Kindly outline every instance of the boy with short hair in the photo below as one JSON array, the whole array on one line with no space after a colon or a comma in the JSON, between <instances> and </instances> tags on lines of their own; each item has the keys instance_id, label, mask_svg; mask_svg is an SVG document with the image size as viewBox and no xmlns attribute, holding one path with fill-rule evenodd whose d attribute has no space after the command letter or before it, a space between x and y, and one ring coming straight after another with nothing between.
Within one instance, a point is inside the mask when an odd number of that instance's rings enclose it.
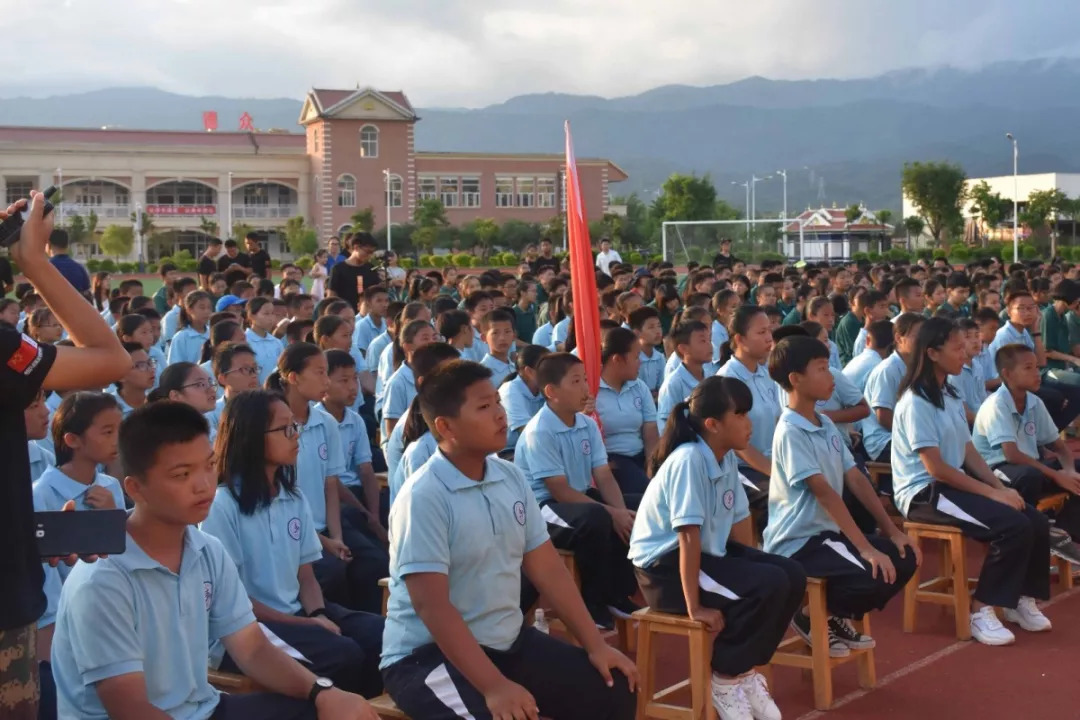
<instances>
[{"instance_id":1,"label":"boy with short hair","mask_svg":"<svg viewBox=\"0 0 1080 720\"><path fill-rule=\"evenodd\" d=\"M563 565L548 540L544 519L526 479L518 469L494 456L506 443L506 419L486 368L467 361L452 361L427 374L418 394L420 410L440 447L433 456L408 481L391 509L391 576L382 667L387 690L400 708L412 718L453 717L535 718L539 715L569 720L631 720L636 712L632 692L638 676L632 663L602 640ZM519 603L522 573L552 602L583 648L576 648L524 625Z\"/></svg>"},{"instance_id":2,"label":"boy with short hair","mask_svg":"<svg viewBox=\"0 0 1080 720\"><path fill-rule=\"evenodd\" d=\"M807 319L819 323L830 337L832 337L836 319L836 314L831 299L826 297L816 297L808 304L807 313ZM829 355L829 366L841 371L843 367L840 361L839 348L831 338L828 343L830 356ZM840 274L835 275L839 278Z\"/></svg>"},{"instance_id":3,"label":"boy with short hair","mask_svg":"<svg viewBox=\"0 0 1080 720\"><path fill-rule=\"evenodd\" d=\"M970 317L970 307L967 301L970 293L970 281L965 273L957 271L951 273L946 280L946 301L937 309L936 314L955 320Z\"/></svg>"},{"instance_id":4,"label":"boy with short hair","mask_svg":"<svg viewBox=\"0 0 1080 720\"><path fill-rule=\"evenodd\" d=\"M630 599L637 587L633 569L627 557L627 545L640 495L624 496L609 467L607 453L596 421L582 412L591 401L584 366L576 356L561 352L547 355L540 360L536 368L537 383L547 402L524 427L515 449L514 462L530 482L556 548L573 551L582 576L582 594L590 614L599 627L613 628L612 613L627 617L638 608Z\"/></svg>"},{"instance_id":5,"label":"boy with short hair","mask_svg":"<svg viewBox=\"0 0 1080 720\"><path fill-rule=\"evenodd\" d=\"M894 291L899 307L900 313L893 319L894 323L900 315L905 313L922 314L925 309L925 293L919 281L912 276L899 279L894 287Z\"/></svg>"},{"instance_id":6,"label":"boy with short hair","mask_svg":"<svg viewBox=\"0 0 1080 720\"><path fill-rule=\"evenodd\" d=\"M463 359L471 360L479 363L490 350L483 338L482 325L483 318L495 308L491 295L487 291L477 290L466 297L463 302L464 310L468 312L473 329L473 344L467 353L463 353Z\"/></svg>"},{"instance_id":7,"label":"boy with short hair","mask_svg":"<svg viewBox=\"0 0 1080 720\"><path fill-rule=\"evenodd\" d=\"M763 536L763 551L792 558L802 564L808 576L828 579L826 601L829 614L829 654L833 657L847 657L852 649L874 648L874 639L857 631L850 621L882 607L904 587L920 562L920 553L913 541L898 529L885 512L875 490L857 466L834 423L816 410L815 404L831 398L834 380L830 371L828 353L821 343L804 335L783 338L771 352L768 373L788 394L788 407L782 412L773 438L768 521ZM845 487L873 517L881 535L864 535L842 499ZM811 640L809 618L805 610L793 617L792 628L809 644Z\"/></svg>"},{"instance_id":8,"label":"boy with short hair","mask_svg":"<svg viewBox=\"0 0 1080 720\"><path fill-rule=\"evenodd\" d=\"M123 485L136 506L127 520L127 552L73 568L61 596L51 654L61 717L69 718L268 718L361 718L375 720L377 716L363 698L335 689L330 681L318 678L269 642L255 621L250 602L235 567L220 542L194 527L206 518L217 486L206 421L193 407L165 400L136 410L122 423L119 444L126 475ZM276 694L226 695L214 689L207 680L207 664L212 640L220 640L245 675Z\"/></svg>"},{"instance_id":9,"label":"boy with short hair","mask_svg":"<svg viewBox=\"0 0 1080 720\"><path fill-rule=\"evenodd\" d=\"M892 417L898 398L900 384L907 370L907 366L914 351L916 338L919 328L926 318L922 314L903 313L894 323L894 351L872 370L867 377L864 393L872 413L861 422L863 444L868 458L876 462L889 462L891 447ZM891 486L880 489L888 495L891 491Z\"/></svg>"},{"instance_id":10,"label":"boy with short hair","mask_svg":"<svg viewBox=\"0 0 1080 720\"><path fill-rule=\"evenodd\" d=\"M631 312L628 319L630 327L641 343L641 350L639 356L640 362L638 376L646 385L656 398L664 379L665 356L655 348L663 343L662 332L659 313L654 307L642 306Z\"/></svg>"},{"instance_id":11,"label":"boy with short hair","mask_svg":"<svg viewBox=\"0 0 1080 720\"><path fill-rule=\"evenodd\" d=\"M864 348L868 352L860 352L847 364L842 372L856 387L860 392L864 392L868 375L891 352L894 341L894 326L890 320L880 320L869 325Z\"/></svg>"},{"instance_id":12,"label":"boy with short hair","mask_svg":"<svg viewBox=\"0 0 1080 720\"><path fill-rule=\"evenodd\" d=\"M974 423L976 414L986 398L987 394L984 383L974 367L973 361L982 351L982 342L977 324L969 318L962 318L956 323L964 340L964 352L966 361L959 375L949 376L948 380L958 392L965 407L965 413L969 426Z\"/></svg>"},{"instance_id":13,"label":"boy with short hair","mask_svg":"<svg viewBox=\"0 0 1080 720\"><path fill-rule=\"evenodd\" d=\"M883 293L876 290L868 290L857 299L863 307L864 323L857 334L850 355L846 361L841 353L841 359L845 367L850 363L851 359L861 354L868 346L867 342L868 330L873 323L888 319L889 309L887 296Z\"/></svg>"},{"instance_id":14,"label":"boy with short hair","mask_svg":"<svg viewBox=\"0 0 1080 720\"><path fill-rule=\"evenodd\" d=\"M682 321L674 329L672 335L676 345L674 352L680 359L664 380L659 392L657 402L658 407L657 420L658 433L662 438L667 420L673 408L680 402L686 399L694 388L709 375L715 374L715 368L711 367L712 350L707 326L699 321ZM707 363L711 368L706 369Z\"/></svg>"},{"instance_id":15,"label":"boy with short hair","mask_svg":"<svg viewBox=\"0 0 1080 720\"><path fill-rule=\"evenodd\" d=\"M508 375L515 373L516 369L510 359L509 354L510 349L514 342L514 317L511 311L501 308L490 311L482 320L484 339L489 349L479 363L492 371L492 381L497 388Z\"/></svg>"},{"instance_id":16,"label":"boy with short hair","mask_svg":"<svg viewBox=\"0 0 1080 720\"><path fill-rule=\"evenodd\" d=\"M980 342L982 347L978 355L973 358L972 364L984 385L984 389L989 393L995 390L1001 383L994 365L994 358L989 349L1000 326L998 311L988 307L981 307L974 313L974 319L979 329Z\"/></svg>"},{"instance_id":17,"label":"boy with short hair","mask_svg":"<svg viewBox=\"0 0 1080 720\"><path fill-rule=\"evenodd\" d=\"M381 285L373 285L365 288L363 306L367 313L362 317L356 319L353 335L353 345L364 354L365 360L368 356L367 352L373 340L387 330L386 316L389 302L389 296L385 287Z\"/></svg>"}]
</instances>

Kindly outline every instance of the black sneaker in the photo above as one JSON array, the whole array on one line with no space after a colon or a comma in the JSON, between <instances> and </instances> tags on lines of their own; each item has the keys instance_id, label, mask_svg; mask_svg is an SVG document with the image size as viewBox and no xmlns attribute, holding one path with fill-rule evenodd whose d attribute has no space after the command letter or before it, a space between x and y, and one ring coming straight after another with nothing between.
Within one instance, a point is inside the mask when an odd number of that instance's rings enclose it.
<instances>
[{"instance_id":1,"label":"black sneaker","mask_svg":"<svg viewBox=\"0 0 1080 720\"><path fill-rule=\"evenodd\" d=\"M874 648L876 644L872 637L858 632L850 620L831 616L828 621L831 637L839 640L850 649L861 650Z\"/></svg>"},{"instance_id":2,"label":"black sneaker","mask_svg":"<svg viewBox=\"0 0 1080 720\"><path fill-rule=\"evenodd\" d=\"M607 607L597 606L591 604L587 604L587 608L597 628L604 631L614 630L614 620L611 613Z\"/></svg>"},{"instance_id":3,"label":"black sneaker","mask_svg":"<svg viewBox=\"0 0 1080 720\"><path fill-rule=\"evenodd\" d=\"M610 603L607 608L611 615L618 619L627 620L631 619L632 614L643 608L628 598L623 598Z\"/></svg>"},{"instance_id":4,"label":"black sneaker","mask_svg":"<svg viewBox=\"0 0 1080 720\"><path fill-rule=\"evenodd\" d=\"M800 610L796 612L790 623L791 627L802 640L812 647L810 631L810 618ZM830 624L829 639L829 651L830 657L847 657L850 653L850 649L832 630Z\"/></svg>"},{"instance_id":5,"label":"black sneaker","mask_svg":"<svg viewBox=\"0 0 1080 720\"><path fill-rule=\"evenodd\" d=\"M1051 554L1061 558L1073 565L1080 565L1080 546L1075 542L1071 538L1067 533L1052 533L1050 539Z\"/></svg>"}]
</instances>

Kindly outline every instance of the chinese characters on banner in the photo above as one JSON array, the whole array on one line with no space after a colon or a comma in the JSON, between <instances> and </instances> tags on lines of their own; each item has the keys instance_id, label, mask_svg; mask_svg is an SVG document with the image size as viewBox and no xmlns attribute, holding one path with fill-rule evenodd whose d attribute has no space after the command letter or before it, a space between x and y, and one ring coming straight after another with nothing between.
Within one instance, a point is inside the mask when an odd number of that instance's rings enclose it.
<instances>
[{"instance_id":1,"label":"chinese characters on banner","mask_svg":"<svg viewBox=\"0 0 1080 720\"><path fill-rule=\"evenodd\" d=\"M207 111L203 113L203 123L205 131L209 132L216 131L218 127L218 117L216 111Z\"/></svg>"},{"instance_id":2,"label":"chinese characters on banner","mask_svg":"<svg viewBox=\"0 0 1080 720\"><path fill-rule=\"evenodd\" d=\"M254 131L253 120L251 116L248 112L244 112L241 116L240 120L239 129L242 131Z\"/></svg>"}]
</instances>

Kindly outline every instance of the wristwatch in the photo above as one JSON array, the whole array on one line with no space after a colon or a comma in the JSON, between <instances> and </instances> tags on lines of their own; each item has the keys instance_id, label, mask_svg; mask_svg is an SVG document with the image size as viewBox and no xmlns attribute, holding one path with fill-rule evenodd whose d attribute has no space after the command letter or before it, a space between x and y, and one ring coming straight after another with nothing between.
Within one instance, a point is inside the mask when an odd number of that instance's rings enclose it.
<instances>
[{"instance_id":1,"label":"wristwatch","mask_svg":"<svg viewBox=\"0 0 1080 720\"><path fill-rule=\"evenodd\" d=\"M334 685L333 681L324 677L317 677L308 695L309 702L314 703L319 694L326 690L332 689Z\"/></svg>"}]
</instances>

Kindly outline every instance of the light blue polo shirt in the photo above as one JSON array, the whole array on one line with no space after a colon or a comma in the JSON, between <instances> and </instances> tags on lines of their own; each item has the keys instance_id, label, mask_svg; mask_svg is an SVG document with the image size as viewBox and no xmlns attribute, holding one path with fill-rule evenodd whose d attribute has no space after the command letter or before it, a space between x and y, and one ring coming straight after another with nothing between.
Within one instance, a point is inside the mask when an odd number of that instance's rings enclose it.
<instances>
[{"instance_id":1,"label":"light blue polo shirt","mask_svg":"<svg viewBox=\"0 0 1080 720\"><path fill-rule=\"evenodd\" d=\"M500 387L506 377L515 372L516 368L512 362L505 362L495 357L489 352L481 359L480 364L492 371L491 381L496 389Z\"/></svg>"},{"instance_id":2,"label":"light blue polo shirt","mask_svg":"<svg viewBox=\"0 0 1080 720\"><path fill-rule=\"evenodd\" d=\"M839 528L804 481L813 476L821 475L836 493L843 495L845 472L855 466L854 460L843 439L843 433L824 415L816 412L817 425L788 407L781 415L774 438L769 493L768 524L763 534L764 552L790 557L800 549L809 538L824 532L839 532Z\"/></svg>"},{"instance_id":3,"label":"light blue polo shirt","mask_svg":"<svg viewBox=\"0 0 1080 720\"><path fill-rule=\"evenodd\" d=\"M842 370L843 366L840 360L838 347L835 342L830 339L828 342L829 350L829 366L838 370Z\"/></svg>"},{"instance_id":4,"label":"light blue polo shirt","mask_svg":"<svg viewBox=\"0 0 1080 720\"><path fill-rule=\"evenodd\" d=\"M977 375L972 365L964 365L959 375L949 376L948 381L959 393L962 400L973 413L977 413L987 396L984 382Z\"/></svg>"},{"instance_id":5,"label":"light blue polo shirt","mask_svg":"<svg viewBox=\"0 0 1080 720\"><path fill-rule=\"evenodd\" d=\"M405 450L403 435L409 416L409 410L407 410L398 421L382 449L387 464L388 478L388 485L390 489L390 498L393 499L395 494L395 477L399 478L396 484L399 489L405 477L399 477L401 461Z\"/></svg>"},{"instance_id":6,"label":"light blue polo shirt","mask_svg":"<svg viewBox=\"0 0 1080 720\"><path fill-rule=\"evenodd\" d=\"M750 444L767 458L771 458L773 443L773 435L781 410L777 384L772 379L765 364L759 364L753 373L739 360L733 355L716 375L739 379L750 389L753 399L753 406L748 414L752 423L752 431Z\"/></svg>"},{"instance_id":7,"label":"light blue polo shirt","mask_svg":"<svg viewBox=\"0 0 1080 720\"><path fill-rule=\"evenodd\" d=\"M438 444L431 432L427 431L418 439L407 446L401 460L399 476L399 483L394 494L394 498L405 481L410 477L433 456L438 449Z\"/></svg>"},{"instance_id":8,"label":"light blue polo shirt","mask_svg":"<svg viewBox=\"0 0 1080 720\"><path fill-rule=\"evenodd\" d=\"M161 319L162 331L161 340L167 346L169 345L176 334L179 327L180 306L178 303L168 310Z\"/></svg>"},{"instance_id":9,"label":"light blue polo shirt","mask_svg":"<svg viewBox=\"0 0 1080 720\"><path fill-rule=\"evenodd\" d=\"M370 315L366 315L357 319L354 330L352 339L354 348L366 353L372 341L381 334L386 332L387 328L385 318L381 319L378 326L371 319Z\"/></svg>"},{"instance_id":10,"label":"light blue polo shirt","mask_svg":"<svg viewBox=\"0 0 1080 720\"><path fill-rule=\"evenodd\" d=\"M359 415L349 408L345 408L343 420L337 424L340 439L343 451L344 463L344 469L338 476L342 483L349 487L360 487L362 484L356 470L358 466L372 461L371 449L365 423ZM333 417L322 403L315 406Z\"/></svg>"},{"instance_id":11,"label":"light blue polo shirt","mask_svg":"<svg viewBox=\"0 0 1080 720\"><path fill-rule=\"evenodd\" d=\"M81 720L108 720L95 688L95 683L125 674L144 673L148 701L176 720L204 720L212 716L220 695L208 682L207 671L210 643L235 633L255 622L250 602L235 567L219 541L192 527L185 528L183 555L178 575L147 555L129 535L125 552L89 564L80 562L73 568L62 592L52 648L52 670L56 681L59 717Z\"/></svg>"},{"instance_id":12,"label":"light blue polo shirt","mask_svg":"<svg viewBox=\"0 0 1080 720\"><path fill-rule=\"evenodd\" d=\"M199 529L219 540L234 563L248 596L276 611L292 615L301 610L298 571L302 565L313 563L322 557L322 549L308 504L300 491L290 493L281 488L268 505L260 507L248 516L242 513L238 502L228 487L218 486L210 511Z\"/></svg>"},{"instance_id":13,"label":"light blue polo shirt","mask_svg":"<svg viewBox=\"0 0 1080 720\"><path fill-rule=\"evenodd\" d=\"M200 333L189 326L177 331L170 344L167 356L169 366L179 362L189 362L198 364L200 360L203 346L210 336L209 328Z\"/></svg>"},{"instance_id":14,"label":"light blue polo shirt","mask_svg":"<svg viewBox=\"0 0 1080 720\"><path fill-rule=\"evenodd\" d=\"M207 421L210 430L211 440L216 436L224 410L227 399L223 396L217 400L214 409L204 414L204 417Z\"/></svg>"},{"instance_id":15,"label":"light blue polo shirt","mask_svg":"<svg viewBox=\"0 0 1080 720\"><path fill-rule=\"evenodd\" d=\"M677 369L677 367L681 362L681 358L677 352L673 352L666 360L664 366L664 380ZM720 367L712 362L703 363L703 372L705 377L713 376Z\"/></svg>"},{"instance_id":16,"label":"light blue polo shirt","mask_svg":"<svg viewBox=\"0 0 1080 720\"><path fill-rule=\"evenodd\" d=\"M658 431L662 436L671 412L678 403L686 400L700 381L679 361L675 371L666 377L661 386L657 400L657 423ZM703 378L709 376L703 370Z\"/></svg>"},{"instance_id":17,"label":"light blue polo shirt","mask_svg":"<svg viewBox=\"0 0 1080 720\"><path fill-rule=\"evenodd\" d=\"M978 355L973 358L971 364L985 392L985 383L996 378L998 374L996 368L993 355L990 354L989 346L985 346Z\"/></svg>"},{"instance_id":18,"label":"light blue polo shirt","mask_svg":"<svg viewBox=\"0 0 1080 720\"><path fill-rule=\"evenodd\" d=\"M553 351L557 350L557 345L561 343L565 343L568 335L570 324L573 320L573 316L567 316L554 326L550 346Z\"/></svg>"},{"instance_id":19,"label":"light blue polo shirt","mask_svg":"<svg viewBox=\"0 0 1080 720\"><path fill-rule=\"evenodd\" d=\"M51 430L52 422L56 412L63 400L58 392L53 392L47 395L44 402L49 411L49 420L48 425L49 431L45 438L36 441L41 447L51 453L55 453L55 449L51 434ZM37 479L32 474L32 479Z\"/></svg>"},{"instance_id":20,"label":"light blue polo shirt","mask_svg":"<svg viewBox=\"0 0 1080 720\"><path fill-rule=\"evenodd\" d=\"M596 399L596 411L603 429L604 444L608 454L617 454L632 457L644 452L643 429L644 423L656 423L656 408L650 391L642 381L637 379L624 383L618 392L601 378Z\"/></svg>"},{"instance_id":21,"label":"light blue polo shirt","mask_svg":"<svg viewBox=\"0 0 1080 720\"><path fill-rule=\"evenodd\" d=\"M677 529L692 526L700 527L701 553L717 557L724 557L732 526L749 516L748 500L740 481L735 453L727 452L719 463L710 447L699 437L694 441L681 444L665 460L646 489L640 504L632 530L628 557L636 567L647 568L665 555L678 547Z\"/></svg>"},{"instance_id":22,"label":"light blue polo shirt","mask_svg":"<svg viewBox=\"0 0 1080 720\"><path fill-rule=\"evenodd\" d=\"M845 367L842 372L847 379L862 393L864 393L867 379L870 372L882 362L882 358L878 352L870 349L869 351L855 356Z\"/></svg>"},{"instance_id":23,"label":"light blue polo shirt","mask_svg":"<svg viewBox=\"0 0 1080 720\"><path fill-rule=\"evenodd\" d=\"M389 379L385 386L382 408L382 437L388 437L389 433L386 422L391 419L398 420L406 413L417 393L415 376L409 364L404 361Z\"/></svg>"},{"instance_id":24,"label":"light blue polo shirt","mask_svg":"<svg viewBox=\"0 0 1080 720\"><path fill-rule=\"evenodd\" d=\"M1033 393L1027 391L1023 413L1018 410L1011 392L1003 383L987 400L977 412L972 435L972 443L990 467L1007 462L1001 445L1006 442L1014 442L1019 450L1030 458L1039 460L1039 447L1053 443L1059 436L1059 431L1041 399Z\"/></svg>"},{"instance_id":25,"label":"light blue polo shirt","mask_svg":"<svg viewBox=\"0 0 1080 720\"><path fill-rule=\"evenodd\" d=\"M1010 321L1006 321L998 330L988 348L991 360L989 368L993 375L990 379L998 377L998 373L994 361L997 352L1001 347L1011 344L1023 344L1034 351L1034 341L1027 329L1019 329Z\"/></svg>"},{"instance_id":26,"label":"light blue polo shirt","mask_svg":"<svg viewBox=\"0 0 1080 720\"><path fill-rule=\"evenodd\" d=\"M858 357L861 354L868 349L866 345L866 341L868 333L865 326L860 328L854 342L852 352L852 358Z\"/></svg>"},{"instance_id":27,"label":"light blue polo shirt","mask_svg":"<svg viewBox=\"0 0 1080 720\"><path fill-rule=\"evenodd\" d=\"M880 425L875 414L876 407L895 411L899 387L907 368L904 360L898 353L893 352L873 369L867 377L864 395L870 407L870 415L859 423L862 433L864 448L871 459L876 459L884 449L892 437L891 433Z\"/></svg>"},{"instance_id":28,"label":"light blue polo shirt","mask_svg":"<svg viewBox=\"0 0 1080 720\"><path fill-rule=\"evenodd\" d=\"M316 529L321 532L327 527L326 510L326 478L332 476L340 477L344 470L344 453L337 424L333 417L314 405L310 405L307 423L302 427L299 439L299 450L296 467L297 486L303 493L310 507Z\"/></svg>"},{"instance_id":29,"label":"light blue polo shirt","mask_svg":"<svg viewBox=\"0 0 1080 720\"><path fill-rule=\"evenodd\" d=\"M646 384L651 393L656 394L658 393L665 377L664 373L665 361L663 353L653 348L652 355L647 355L644 350L640 351L639 356L639 365L638 378Z\"/></svg>"},{"instance_id":30,"label":"light blue polo shirt","mask_svg":"<svg viewBox=\"0 0 1080 720\"><path fill-rule=\"evenodd\" d=\"M168 363L165 351L158 345L152 345L147 352L149 358L155 362L155 376L154 387L156 388L160 383L160 378ZM214 378L213 370L207 372Z\"/></svg>"},{"instance_id":31,"label":"light blue polo shirt","mask_svg":"<svg viewBox=\"0 0 1080 720\"><path fill-rule=\"evenodd\" d=\"M258 382L260 387L264 386L266 380L277 368L279 357L284 350L284 344L281 339L275 337L268 332L265 337L260 337L255 331L250 328L245 331L246 343L251 347L254 353L258 372Z\"/></svg>"},{"instance_id":32,"label":"light blue polo shirt","mask_svg":"<svg viewBox=\"0 0 1080 720\"><path fill-rule=\"evenodd\" d=\"M551 349L553 345L552 341L553 327L550 322L546 322L535 331L531 340L532 344L544 346Z\"/></svg>"},{"instance_id":33,"label":"light blue polo shirt","mask_svg":"<svg viewBox=\"0 0 1080 720\"><path fill-rule=\"evenodd\" d=\"M474 327L472 330L473 334L473 342L471 347L465 348L462 352L462 358L476 362L481 362L484 356L489 353L489 346L484 340L479 330Z\"/></svg>"},{"instance_id":34,"label":"light blue polo shirt","mask_svg":"<svg viewBox=\"0 0 1080 720\"><path fill-rule=\"evenodd\" d=\"M711 341L713 348L713 363L719 364L722 345L729 341L729 334L727 328L717 320L714 319L711 326Z\"/></svg>"},{"instance_id":35,"label":"light blue polo shirt","mask_svg":"<svg viewBox=\"0 0 1080 720\"><path fill-rule=\"evenodd\" d=\"M392 339L386 330L371 340L365 355L368 370L373 373L377 373L382 352L387 346L392 344Z\"/></svg>"},{"instance_id":36,"label":"light blue polo shirt","mask_svg":"<svg viewBox=\"0 0 1080 720\"><path fill-rule=\"evenodd\" d=\"M515 446L521 431L529 421L545 405L545 399L542 393L533 394L523 380L520 376L499 386L498 392L502 406L507 416L507 449Z\"/></svg>"},{"instance_id":37,"label":"light blue polo shirt","mask_svg":"<svg viewBox=\"0 0 1080 720\"><path fill-rule=\"evenodd\" d=\"M45 578L43 589L47 602L46 610L37 621L37 629L42 629L55 623L63 581L57 567L50 567L47 563L41 563Z\"/></svg>"},{"instance_id":38,"label":"light blue polo shirt","mask_svg":"<svg viewBox=\"0 0 1080 720\"><path fill-rule=\"evenodd\" d=\"M410 655L415 649L435 642L431 634L413 607L404 578L415 573L441 573L448 577L449 598L479 645L498 651L508 650L521 632L523 617L519 607L522 557L548 541L547 528L526 479L512 464L490 456L485 461L483 480L477 482L466 477L438 451L416 474L423 482L408 481L391 510L389 521L390 553L389 597L380 668L385 668Z\"/></svg>"},{"instance_id":39,"label":"light blue polo shirt","mask_svg":"<svg viewBox=\"0 0 1080 720\"><path fill-rule=\"evenodd\" d=\"M55 465L55 456L51 451L43 447L40 442L32 440L28 442L28 453L30 465L30 476L31 482L34 482L44 474L46 470Z\"/></svg>"},{"instance_id":40,"label":"light blue polo shirt","mask_svg":"<svg viewBox=\"0 0 1080 720\"><path fill-rule=\"evenodd\" d=\"M397 370L394 368L393 351L392 343L383 347L377 365L377 373L375 391L375 406L376 416L379 418L384 406L387 386L390 380ZM462 357L465 357L464 352Z\"/></svg>"},{"instance_id":41,"label":"light blue polo shirt","mask_svg":"<svg viewBox=\"0 0 1080 720\"><path fill-rule=\"evenodd\" d=\"M944 409L937 408L908 389L897 403L893 420L893 439L891 452L894 498L897 508L906 516L913 498L934 481L917 453L920 448L937 447L944 462L962 471L966 447L971 438L961 399L945 393Z\"/></svg>"},{"instance_id":42,"label":"light blue polo shirt","mask_svg":"<svg viewBox=\"0 0 1080 720\"><path fill-rule=\"evenodd\" d=\"M829 369L834 379L834 390L829 399L815 402L815 408L818 413L829 412L854 407L864 400L862 394L842 372L830 367ZM789 401L788 392L777 384L777 390L782 412L787 412ZM846 424L837 426L846 445L850 446L851 439L849 433L850 426Z\"/></svg>"},{"instance_id":43,"label":"light blue polo shirt","mask_svg":"<svg viewBox=\"0 0 1080 720\"><path fill-rule=\"evenodd\" d=\"M86 494L92 486L104 487L113 497L116 509L125 509L125 500L119 481L114 477L98 472L90 485L86 485L72 478L55 466L51 466L42 473L33 484L34 507L38 511L60 511L68 500L74 500L76 510L93 510L86 502Z\"/></svg>"},{"instance_id":44,"label":"light blue polo shirt","mask_svg":"<svg viewBox=\"0 0 1080 720\"><path fill-rule=\"evenodd\" d=\"M574 425L568 427L546 404L526 425L516 446L514 463L524 474L530 483L537 502L542 503L552 498L545 482L547 478L565 476L570 487L584 493L592 484L592 469L608 463L607 453L596 422L582 413L576 413Z\"/></svg>"}]
</instances>

